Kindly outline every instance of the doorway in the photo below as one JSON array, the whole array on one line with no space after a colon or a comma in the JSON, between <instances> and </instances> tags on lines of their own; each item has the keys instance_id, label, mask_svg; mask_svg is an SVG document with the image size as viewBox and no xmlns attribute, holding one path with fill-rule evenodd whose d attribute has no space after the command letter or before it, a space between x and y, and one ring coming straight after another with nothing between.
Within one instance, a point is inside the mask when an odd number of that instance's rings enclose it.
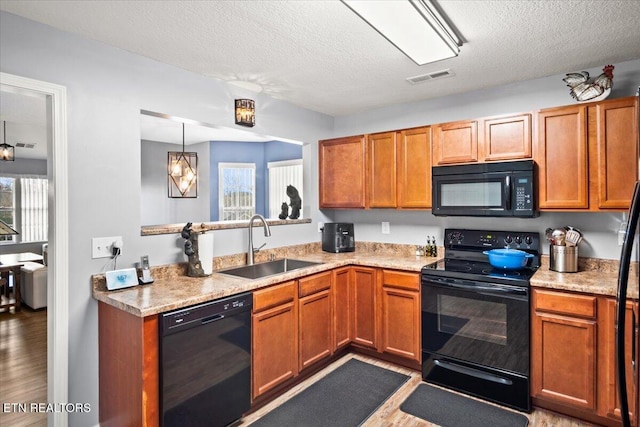
<instances>
[{"instance_id":1,"label":"doorway","mask_svg":"<svg viewBox=\"0 0 640 427\"><path fill-rule=\"evenodd\" d=\"M0 72L0 90L15 93L21 93L27 96L44 96L46 100L47 118L47 178L49 183L48 236L48 261L47 282L52 285L47 287L47 401L42 403L68 403L68 294L69 290L68 245L68 196L66 88L59 85ZM48 414L47 425L52 426L65 426L69 422L66 412L54 412Z\"/></svg>"}]
</instances>

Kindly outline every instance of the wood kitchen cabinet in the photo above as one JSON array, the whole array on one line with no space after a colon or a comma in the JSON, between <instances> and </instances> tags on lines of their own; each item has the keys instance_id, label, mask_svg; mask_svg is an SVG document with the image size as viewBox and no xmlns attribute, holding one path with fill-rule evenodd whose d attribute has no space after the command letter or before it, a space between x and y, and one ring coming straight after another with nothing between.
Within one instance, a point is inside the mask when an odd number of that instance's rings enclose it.
<instances>
[{"instance_id":1,"label":"wood kitchen cabinet","mask_svg":"<svg viewBox=\"0 0 640 427\"><path fill-rule=\"evenodd\" d=\"M546 408L604 425L620 425L620 413L616 374L615 345L616 325L616 302L614 298L557 291L534 289L532 293L531 356L531 392L534 405ZM637 302L628 302L627 307L626 328L627 336L625 352L628 360L639 350L632 345L632 311ZM636 409L638 396L633 394L629 396L631 409ZM633 390L633 373L627 372L628 390ZM637 414L631 413L632 419Z\"/></svg>"},{"instance_id":2,"label":"wood kitchen cabinet","mask_svg":"<svg viewBox=\"0 0 640 427\"><path fill-rule=\"evenodd\" d=\"M298 375L298 334L297 281L290 281L285 283L254 292L254 300L252 320L252 384L252 397L255 398L272 389L278 385Z\"/></svg>"},{"instance_id":3,"label":"wood kitchen cabinet","mask_svg":"<svg viewBox=\"0 0 640 427\"><path fill-rule=\"evenodd\" d=\"M420 127L399 132L397 144L397 204L398 208L421 209L431 208L432 188L431 169L432 165L431 158L431 127Z\"/></svg>"},{"instance_id":4,"label":"wood kitchen cabinet","mask_svg":"<svg viewBox=\"0 0 640 427\"><path fill-rule=\"evenodd\" d=\"M332 271L333 277L333 308L334 330L334 344L333 349L334 351L350 344L351 338L353 303L351 296L351 267L342 267Z\"/></svg>"},{"instance_id":5,"label":"wood kitchen cabinet","mask_svg":"<svg viewBox=\"0 0 640 427\"><path fill-rule=\"evenodd\" d=\"M471 121L461 121L432 125L433 139L432 156L433 165L443 165L455 163L463 163L478 162L478 123L475 119Z\"/></svg>"},{"instance_id":6,"label":"wood kitchen cabinet","mask_svg":"<svg viewBox=\"0 0 640 427\"><path fill-rule=\"evenodd\" d=\"M539 209L589 209L587 131L587 107L583 105L571 106L542 110L538 114L538 123L539 127L537 143L537 150L535 159L539 168Z\"/></svg>"},{"instance_id":7,"label":"wood kitchen cabinet","mask_svg":"<svg viewBox=\"0 0 640 427\"><path fill-rule=\"evenodd\" d=\"M543 402L546 401L596 413L597 347L597 300L595 296L578 295L534 289L533 294L531 334L532 338L531 351L531 393L533 398Z\"/></svg>"},{"instance_id":8,"label":"wood kitchen cabinet","mask_svg":"<svg viewBox=\"0 0 640 427\"><path fill-rule=\"evenodd\" d=\"M366 145L364 135L319 141L319 208L364 208L366 203Z\"/></svg>"},{"instance_id":9,"label":"wood kitchen cabinet","mask_svg":"<svg viewBox=\"0 0 640 427\"><path fill-rule=\"evenodd\" d=\"M482 120L483 137L482 142L482 153L480 157L485 161L497 161L523 159L527 159L532 157L532 141L531 114L520 114L514 115L486 118Z\"/></svg>"},{"instance_id":10,"label":"wood kitchen cabinet","mask_svg":"<svg viewBox=\"0 0 640 427\"><path fill-rule=\"evenodd\" d=\"M383 270L379 273L381 289L381 351L415 361L419 363L421 358L420 339L421 312L420 285L420 275L416 273L405 272L390 270Z\"/></svg>"},{"instance_id":11,"label":"wood kitchen cabinet","mask_svg":"<svg viewBox=\"0 0 640 427\"><path fill-rule=\"evenodd\" d=\"M333 337L332 282L332 272L328 271L299 279L298 301L299 313L299 367L300 371L331 355L333 351Z\"/></svg>"},{"instance_id":12,"label":"wood kitchen cabinet","mask_svg":"<svg viewBox=\"0 0 640 427\"><path fill-rule=\"evenodd\" d=\"M154 426L160 424L159 355L159 341L158 316L139 317L102 302L98 302L99 352L99 420L101 426Z\"/></svg>"},{"instance_id":13,"label":"wood kitchen cabinet","mask_svg":"<svg viewBox=\"0 0 640 427\"><path fill-rule=\"evenodd\" d=\"M376 280L376 269L367 267L356 266L352 268L352 274L353 282L351 292L351 298L353 311L352 316L352 342L355 344L375 349L377 348L378 325L376 320L377 316L377 301L378 303Z\"/></svg>"},{"instance_id":14,"label":"wood kitchen cabinet","mask_svg":"<svg viewBox=\"0 0 640 427\"><path fill-rule=\"evenodd\" d=\"M605 101L589 106L589 137L591 188L591 193L593 200L598 203L592 203L592 209L629 209L634 184L638 177L638 97L629 97Z\"/></svg>"},{"instance_id":15,"label":"wood kitchen cabinet","mask_svg":"<svg viewBox=\"0 0 640 427\"><path fill-rule=\"evenodd\" d=\"M633 185L638 178L638 97L626 97L612 100L541 110L538 115L538 135L535 159L539 167L539 209L544 210L625 210L630 207Z\"/></svg>"},{"instance_id":16,"label":"wood kitchen cabinet","mask_svg":"<svg viewBox=\"0 0 640 427\"><path fill-rule=\"evenodd\" d=\"M368 159L367 163L368 169L367 173L368 179L368 207L375 208L395 208L397 205L396 197L397 191L397 185L396 132L386 132L366 135Z\"/></svg>"},{"instance_id":17,"label":"wood kitchen cabinet","mask_svg":"<svg viewBox=\"0 0 640 427\"><path fill-rule=\"evenodd\" d=\"M616 373L616 303L615 299L608 298L604 301L605 305L604 313L605 319L603 322L604 342L602 358L603 359L601 375L604 379L598 383L603 385L602 390L599 391L604 407L604 414L609 417L619 421L621 418L617 378ZM626 321L625 358L632 361L632 353L637 353L638 348L633 348L633 308L638 306L636 302L627 302L626 309ZM636 418L634 411L639 409L633 405L637 398L636 391L633 386L633 371L627 367L626 374L627 387L630 415L632 420Z\"/></svg>"}]
</instances>

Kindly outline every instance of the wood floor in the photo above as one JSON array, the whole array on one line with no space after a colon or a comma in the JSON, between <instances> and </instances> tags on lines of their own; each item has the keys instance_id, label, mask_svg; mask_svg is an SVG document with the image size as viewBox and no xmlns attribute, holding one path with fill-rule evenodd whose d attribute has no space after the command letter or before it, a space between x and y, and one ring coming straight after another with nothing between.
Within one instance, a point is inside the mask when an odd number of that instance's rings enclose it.
<instances>
[{"instance_id":1,"label":"wood floor","mask_svg":"<svg viewBox=\"0 0 640 427\"><path fill-rule=\"evenodd\" d=\"M365 427L389 427L393 426L412 427L419 427L436 426L436 424L430 423L401 411L399 408L402 403L421 382L421 373L361 355L348 354L300 384L291 389L281 396L240 421L239 426L248 426L268 412L286 401L350 359L355 358L384 368L402 373L410 376L409 380L389 399L366 421L361 425ZM530 419L529 426L536 427L585 427L594 425L583 421L562 416L546 410L536 409L530 414L523 414Z\"/></svg>"},{"instance_id":2,"label":"wood floor","mask_svg":"<svg viewBox=\"0 0 640 427\"><path fill-rule=\"evenodd\" d=\"M3 411L5 404L30 403L47 403L47 316L46 309L34 311L23 305L21 310L17 313L13 310L0 312L0 426L22 427L31 426L46 426L46 414L42 413L7 412Z\"/></svg>"}]
</instances>

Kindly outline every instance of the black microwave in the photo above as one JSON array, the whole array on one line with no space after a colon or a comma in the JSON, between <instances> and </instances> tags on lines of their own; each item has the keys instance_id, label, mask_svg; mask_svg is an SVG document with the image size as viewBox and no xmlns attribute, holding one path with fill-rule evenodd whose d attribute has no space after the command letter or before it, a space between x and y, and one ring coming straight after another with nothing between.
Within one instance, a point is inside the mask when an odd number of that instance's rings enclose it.
<instances>
[{"instance_id":1,"label":"black microwave","mask_svg":"<svg viewBox=\"0 0 640 427\"><path fill-rule=\"evenodd\" d=\"M536 165L533 160L442 166L432 166L432 214L439 216L478 216L501 217L516 217L529 218L538 216L534 175Z\"/></svg>"}]
</instances>

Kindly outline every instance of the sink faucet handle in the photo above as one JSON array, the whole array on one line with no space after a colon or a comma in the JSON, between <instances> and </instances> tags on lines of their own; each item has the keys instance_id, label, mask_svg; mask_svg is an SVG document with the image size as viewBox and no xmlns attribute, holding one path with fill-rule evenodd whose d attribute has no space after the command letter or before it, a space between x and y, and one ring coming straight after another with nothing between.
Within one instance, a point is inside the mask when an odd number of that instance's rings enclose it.
<instances>
[{"instance_id":1,"label":"sink faucet handle","mask_svg":"<svg viewBox=\"0 0 640 427\"><path fill-rule=\"evenodd\" d=\"M253 251L256 252L257 252L267 244L265 243L262 244L262 245L257 248L254 248Z\"/></svg>"}]
</instances>

